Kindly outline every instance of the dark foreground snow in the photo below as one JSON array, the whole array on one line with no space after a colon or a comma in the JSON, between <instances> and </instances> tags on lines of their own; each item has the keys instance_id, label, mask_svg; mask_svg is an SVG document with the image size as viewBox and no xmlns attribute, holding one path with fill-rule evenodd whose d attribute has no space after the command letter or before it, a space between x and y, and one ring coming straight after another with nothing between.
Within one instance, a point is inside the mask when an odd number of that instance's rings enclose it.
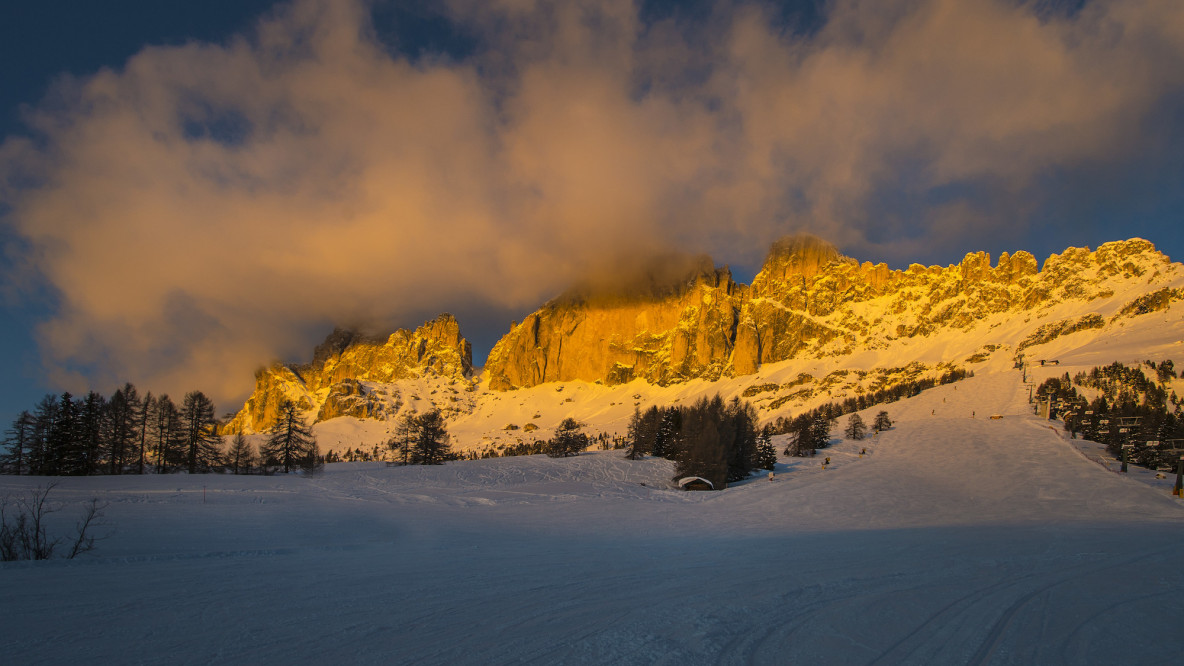
<instances>
[{"instance_id":1,"label":"dark foreground snow","mask_svg":"<svg viewBox=\"0 0 1184 666\"><path fill-rule=\"evenodd\" d=\"M1026 413L1026 393L1010 373L943 387L892 408L900 426L871 443L863 459L852 442L828 450L834 465L784 460L775 482L758 479L720 493L683 493L663 487L671 472L666 461L626 461L615 451L562 460L537 457L469 462L434 468L387 468L379 464L332 465L318 478L187 476L62 479L56 496L67 503L63 519L92 495L106 502L109 537L82 560L0 564L0 655L5 663L518 663L1081 664L1178 663L1184 643L1178 620L1184 616L1184 511L1164 492L1105 471ZM21 492L44 479L0 478L0 492Z\"/></svg>"}]
</instances>

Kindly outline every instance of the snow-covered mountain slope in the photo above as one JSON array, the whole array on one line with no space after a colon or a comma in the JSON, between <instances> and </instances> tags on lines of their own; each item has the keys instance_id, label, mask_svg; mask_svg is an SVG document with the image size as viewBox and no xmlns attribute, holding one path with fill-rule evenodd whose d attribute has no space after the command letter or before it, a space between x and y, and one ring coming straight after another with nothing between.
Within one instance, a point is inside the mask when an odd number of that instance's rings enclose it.
<instances>
[{"instance_id":1,"label":"snow-covered mountain slope","mask_svg":"<svg viewBox=\"0 0 1184 666\"><path fill-rule=\"evenodd\" d=\"M897 426L871 441L838 443L825 451L833 463L823 470L820 459L780 459L774 482L759 477L713 494L670 490L671 463L660 459L629 461L617 450L561 459L533 456L455 462L436 467L388 467L380 463L333 463L319 476L146 475L62 478L54 495L66 505L51 517L50 531L67 528L88 497L107 503L105 535L97 551L80 560L0 564L0 646L10 663L217 663L592 663L650 664L775 663L1060 664L1172 663L1184 647L1175 620L1184 612L1184 571L1178 566L1184 506L1169 494L1100 468L1030 411L1020 371L1002 368L889 405ZM19 494L43 481L32 477L0 477L0 494ZM1066 359L1091 346L1063 341Z\"/></svg>"},{"instance_id":2,"label":"snow-covered mountain slope","mask_svg":"<svg viewBox=\"0 0 1184 666\"><path fill-rule=\"evenodd\" d=\"M407 336L402 365L367 363L375 354L373 341L332 339L321 347L313 364L292 369L279 366L260 373L257 390L228 430L262 431L268 422L259 405L273 405L284 396L305 406L323 451L382 450L400 413L440 408L446 415L454 449L463 452L497 451L520 442L548 438L561 420L571 415L593 432L622 434L635 408L684 403L715 394L749 400L765 421L904 382L963 369L979 375L1012 372L1018 360L1054 360L1083 369L1110 363L1184 357L1184 266L1171 262L1144 240L1107 243L1093 252L1075 247L1046 260L1041 271L1026 252L1000 258L994 269L985 253L970 254L960 265L892 271L883 266L860 265L814 243L776 248L753 287L731 285L719 276L678 293L678 322L704 318L683 316L695 299L713 299L732 290L737 321L770 305L843 333L798 341L799 353L782 360L763 360L746 374L734 372L658 383L639 378L623 383L600 380L553 381L513 390L498 390L497 371L470 372L463 352L467 347L453 318L446 316ZM578 306L615 310L603 316L616 321L657 320L661 302ZM830 303L819 294L843 292L846 299ZM759 344L786 349L774 336ZM300 375L287 382L285 372Z\"/></svg>"}]
</instances>

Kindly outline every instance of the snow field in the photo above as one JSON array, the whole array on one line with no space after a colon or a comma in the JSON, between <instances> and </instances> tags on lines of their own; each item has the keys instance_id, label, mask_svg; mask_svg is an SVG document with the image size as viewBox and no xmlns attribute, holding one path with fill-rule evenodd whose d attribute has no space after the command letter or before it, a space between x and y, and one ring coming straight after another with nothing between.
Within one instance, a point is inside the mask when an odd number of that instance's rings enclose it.
<instances>
[{"instance_id":1,"label":"snow field","mask_svg":"<svg viewBox=\"0 0 1184 666\"><path fill-rule=\"evenodd\" d=\"M617 450L564 459L531 456L408 468L363 463L330 465L319 477L152 476L64 478L54 495L67 504L54 526L68 525L83 501L95 495L107 504L107 538L83 560L0 564L0 645L7 663L450 663L805 663L1171 663L1184 645L1175 624L1184 610L1180 505L1166 493L1111 473L1085 458L1029 411L1019 371L985 374L862 413L866 421L884 407L898 424L872 441L839 443L813 459L781 459L773 483L760 476L716 494L670 491L671 462L653 459L629 461ZM22 492L45 479L3 477L0 492Z\"/></svg>"}]
</instances>

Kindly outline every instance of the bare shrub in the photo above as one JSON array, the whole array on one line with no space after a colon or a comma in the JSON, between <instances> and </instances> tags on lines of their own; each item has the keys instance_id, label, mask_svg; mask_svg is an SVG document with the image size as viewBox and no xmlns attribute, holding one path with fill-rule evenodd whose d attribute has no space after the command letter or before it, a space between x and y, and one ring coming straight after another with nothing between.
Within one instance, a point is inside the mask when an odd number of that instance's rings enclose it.
<instances>
[{"instance_id":1,"label":"bare shrub","mask_svg":"<svg viewBox=\"0 0 1184 666\"><path fill-rule=\"evenodd\" d=\"M46 486L33 489L27 498L15 498L7 496L0 500L0 561L31 560L48 560L63 543L69 546L66 558L70 559L94 549L95 537L92 532L95 527L101 524L102 512L106 505L100 505L97 498L92 498L82 517L75 525L75 533L71 540L63 536L51 538L46 529L46 517L63 509L62 505L50 502L48 498L57 483L51 483Z\"/></svg>"}]
</instances>

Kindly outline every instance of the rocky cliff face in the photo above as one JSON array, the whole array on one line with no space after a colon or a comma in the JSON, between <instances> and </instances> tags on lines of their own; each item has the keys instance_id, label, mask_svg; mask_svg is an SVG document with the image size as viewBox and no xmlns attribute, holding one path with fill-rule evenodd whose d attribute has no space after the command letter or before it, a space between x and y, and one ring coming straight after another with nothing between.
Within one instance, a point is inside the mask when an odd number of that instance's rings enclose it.
<instances>
[{"instance_id":1,"label":"rocky cliff face","mask_svg":"<svg viewBox=\"0 0 1184 666\"><path fill-rule=\"evenodd\" d=\"M991 315L1007 312L1040 314L1045 308L1072 299L1086 301L1110 295L1110 280L1149 279L1172 269L1170 261L1149 242L1139 239L1104 244L1095 251L1077 247L1049 257L1039 271L1035 257L1028 252L1002 253L994 267L987 252L970 253L958 264L944 267L913 265L904 271L844 257L832 246L812 237L795 237L775 243L751 287L733 282L727 268L697 273L673 291L659 297L600 302L561 299L548 304L512 328L493 348L486 367L493 390L505 390L555 381L581 380L617 384L639 377L656 384L751 374L763 364L807 356L834 356L882 346L896 338L928 335L941 328L970 329Z\"/></svg>"},{"instance_id":2,"label":"rocky cliff face","mask_svg":"<svg viewBox=\"0 0 1184 666\"><path fill-rule=\"evenodd\" d=\"M460 334L459 324L452 315L444 314L413 331L400 329L385 338L364 336L356 332L337 329L314 351L313 362L303 365L275 364L256 372L256 389L240 411L226 427L225 432L262 432L274 424L280 403L289 399L306 412L314 412L318 421L346 415L362 418L382 417L387 409L399 409L399 396L391 396L389 384L426 375L458 379L467 378L472 373L471 346Z\"/></svg>"},{"instance_id":3,"label":"rocky cliff face","mask_svg":"<svg viewBox=\"0 0 1184 666\"><path fill-rule=\"evenodd\" d=\"M486 363L492 389L499 390L531 386L546 382L578 380L623 383L638 377L659 385L699 377L718 378L725 370L733 345L740 307L747 296L747 288L734 282L727 268L700 270L682 280L644 295L601 295L594 298L566 298L553 301L515 325L493 348Z\"/></svg>"}]
</instances>

